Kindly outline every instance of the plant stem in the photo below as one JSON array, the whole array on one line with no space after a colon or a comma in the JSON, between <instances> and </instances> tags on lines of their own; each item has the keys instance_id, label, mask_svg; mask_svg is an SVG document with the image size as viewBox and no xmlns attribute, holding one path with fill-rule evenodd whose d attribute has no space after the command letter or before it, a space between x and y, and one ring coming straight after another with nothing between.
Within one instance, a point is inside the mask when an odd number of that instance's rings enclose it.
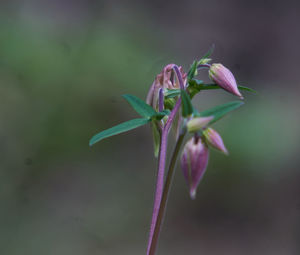
<instances>
[{"instance_id":1,"label":"plant stem","mask_svg":"<svg viewBox=\"0 0 300 255\"><path fill-rule=\"evenodd\" d=\"M158 228L157 225L157 221L161 204L164 186L164 181L165 165L167 154L167 149L168 137L169 131L176 116L181 106L181 98L179 98L176 103L168 118L164 127L162 128L161 143L159 155L159 159L157 179L153 211L149 237L147 251L147 255L154 254L156 245L157 245L158 237L160 231L161 219ZM185 88L184 82L180 71L177 65L174 65L174 70L177 76L181 89L184 90ZM153 237L155 232L157 232L155 241L153 243ZM160 108L162 108L162 100L161 100L160 104ZM161 218L162 218L164 210L163 208L162 214ZM165 207L166 200L165 199L164 206ZM176 162L177 155L174 161ZM160 96L160 99L164 97ZM155 231L156 227L158 229ZM152 248L153 244L155 246ZM162 94L162 91L159 92Z\"/></svg>"},{"instance_id":2,"label":"plant stem","mask_svg":"<svg viewBox=\"0 0 300 255\"><path fill-rule=\"evenodd\" d=\"M156 189L155 194L153 211L150 229L150 232L148 241L147 254L149 255L151 245L158 215L162 196L164 184L165 163L166 161L167 151L168 135L169 131L177 113L180 108L181 104L181 98L179 98L176 103L176 104L169 117L165 125L162 130L161 141L159 156L158 170L157 174Z\"/></svg>"},{"instance_id":3,"label":"plant stem","mask_svg":"<svg viewBox=\"0 0 300 255\"><path fill-rule=\"evenodd\" d=\"M180 151L180 148L183 142L185 134L185 132L182 132L178 138L170 163L169 168L166 179L165 184L163 191L162 198L160 204L159 210L156 223L155 225L154 232L149 252L149 255L154 255L158 242L158 238L160 233L162 221L164 217L166 207L169 193L173 177L177 159L178 155Z\"/></svg>"},{"instance_id":4,"label":"plant stem","mask_svg":"<svg viewBox=\"0 0 300 255\"><path fill-rule=\"evenodd\" d=\"M161 142L159 155L159 159L157 177L155 194L153 211L150 229L150 231L148 243L147 254L149 254L150 249L157 218L161 199L163 190L164 175L165 167L166 155L167 145L167 141L168 133L163 129L161 138Z\"/></svg>"}]
</instances>

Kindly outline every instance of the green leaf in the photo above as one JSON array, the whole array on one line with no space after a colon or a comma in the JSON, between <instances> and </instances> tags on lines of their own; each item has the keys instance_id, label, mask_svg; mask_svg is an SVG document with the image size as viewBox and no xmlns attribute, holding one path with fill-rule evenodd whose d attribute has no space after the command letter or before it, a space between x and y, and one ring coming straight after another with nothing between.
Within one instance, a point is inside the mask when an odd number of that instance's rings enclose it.
<instances>
[{"instance_id":1,"label":"green leaf","mask_svg":"<svg viewBox=\"0 0 300 255\"><path fill-rule=\"evenodd\" d=\"M210 90L217 89L221 89L221 87L219 85L215 84L202 84L199 89L200 90Z\"/></svg>"},{"instance_id":2,"label":"green leaf","mask_svg":"<svg viewBox=\"0 0 300 255\"><path fill-rule=\"evenodd\" d=\"M137 113L138 113L143 117L151 117L158 113L149 105L144 102L144 101L140 99L135 96L128 94L124 95L123 96L134 109Z\"/></svg>"},{"instance_id":3,"label":"green leaf","mask_svg":"<svg viewBox=\"0 0 300 255\"><path fill-rule=\"evenodd\" d=\"M189 93L191 98L192 98L198 93L199 93L203 85L203 81L201 80L193 79L189 81L188 91Z\"/></svg>"},{"instance_id":4,"label":"green leaf","mask_svg":"<svg viewBox=\"0 0 300 255\"><path fill-rule=\"evenodd\" d=\"M208 58L205 58L201 59L198 61L198 71L200 67L201 68L200 66L199 68L199 65L204 65L209 63L212 59ZM202 68L204 68L203 66Z\"/></svg>"},{"instance_id":5,"label":"green leaf","mask_svg":"<svg viewBox=\"0 0 300 255\"><path fill-rule=\"evenodd\" d=\"M194 112L194 109L192 105L191 99L189 95L185 90L181 90L182 107L182 116L185 117L186 117L190 115Z\"/></svg>"},{"instance_id":6,"label":"green leaf","mask_svg":"<svg viewBox=\"0 0 300 255\"><path fill-rule=\"evenodd\" d=\"M96 143L100 141L105 138L112 136L131 130L146 124L150 121L152 120L148 118L138 118L140 119L135 119L125 122L113 127L103 131L93 136L89 142L90 147L91 146Z\"/></svg>"},{"instance_id":7,"label":"green leaf","mask_svg":"<svg viewBox=\"0 0 300 255\"><path fill-rule=\"evenodd\" d=\"M164 94L166 98L173 98L180 95L181 91L180 93L180 89L166 89L165 93Z\"/></svg>"},{"instance_id":8,"label":"green leaf","mask_svg":"<svg viewBox=\"0 0 300 255\"><path fill-rule=\"evenodd\" d=\"M190 95L191 99L192 98L198 93L202 90L207 90L222 89L221 87L216 84L212 83L213 84L204 84L202 80L193 79L189 81L188 91ZM242 86L238 86L239 90L246 91L254 93L258 93L256 91L248 87ZM170 92L171 96L172 95L179 92L173 91L175 92Z\"/></svg>"},{"instance_id":9,"label":"green leaf","mask_svg":"<svg viewBox=\"0 0 300 255\"><path fill-rule=\"evenodd\" d=\"M256 93L258 92L253 89L245 86L238 85L239 90L242 90L254 93Z\"/></svg>"},{"instance_id":10,"label":"green leaf","mask_svg":"<svg viewBox=\"0 0 300 255\"><path fill-rule=\"evenodd\" d=\"M210 57L214 50L215 46L216 45L212 44L208 52L203 56L199 62L203 59L206 59Z\"/></svg>"},{"instance_id":11,"label":"green leaf","mask_svg":"<svg viewBox=\"0 0 300 255\"><path fill-rule=\"evenodd\" d=\"M198 89L203 90L219 89L221 89L221 87L216 84L202 84L200 88ZM238 89L240 90L249 91L247 92L257 93L256 91L250 88L245 86L240 86L239 84Z\"/></svg>"},{"instance_id":12,"label":"green leaf","mask_svg":"<svg viewBox=\"0 0 300 255\"><path fill-rule=\"evenodd\" d=\"M228 113L238 108L242 105L245 104L241 101L231 101L233 102L226 103L201 112L194 115L198 116L196 117L201 117L214 116L214 119L209 123L211 124L215 122L220 119Z\"/></svg>"},{"instance_id":13,"label":"green leaf","mask_svg":"<svg viewBox=\"0 0 300 255\"><path fill-rule=\"evenodd\" d=\"M165 116L170 114L170 110L166 110L168 109L161 111L162 112L157 112L153 117L152 115L152 119L160 120L165 117Z\"/></svg>"},{"instance_id":14,"label":"green leaf","mask_svg":"<svg viewBox=\"0 0 300 255\"><path fill-rule=\"evenodd\" d=\"M187 76L188 77L188 81L194 78L195 75L197 75L197 70L198 62L196 61L194 61L191 66Z\"/></svg>"}]
</instances>

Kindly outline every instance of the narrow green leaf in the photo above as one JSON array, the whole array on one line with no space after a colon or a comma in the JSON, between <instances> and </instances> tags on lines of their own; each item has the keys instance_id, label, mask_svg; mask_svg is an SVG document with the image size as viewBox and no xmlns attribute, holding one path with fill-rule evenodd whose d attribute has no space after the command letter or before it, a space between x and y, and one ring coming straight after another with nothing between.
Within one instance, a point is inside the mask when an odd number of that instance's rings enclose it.
<instances>
[{"instance_id":1,"label":"narrow green leaf","mask_svg":"<svg viewBox=\"0 0 300 255\"><path fill-rule=\"evenodd\" d=\"M137 113L138 113L143 117L151 117L155 115L156 113L156 112L151 106L147 104L142 100L135 96L128 94L124 95L123 96L134 109Z\"/></svg>"},{"instance_id":2,"label":"narrow green leaf","mask_svg":"<svg viewBox=\"0 0 300 255\"><path fill-rule=\"evenodd\" d=\"M258 92L253 89L245 86L238 85L238 88L241 90L248 91L249 92L256 93Z\"/></svg>"},{"instance_id":3,"label":"narrow green leaf","mask_svg":"<svg viewBox=\"0 0 300 255\"><path fill-rule=\"evenodd\" d=\"M93 136L89 142L90 147L91 146L96 143L100 141L105 138L112 136L131 130L146 124L150 121L152 120L148 118L138 118L140 119L135 119L125 122L113 127L103 131Z\"/></svg>"},{"instance_id":4,"label":"narrow green leaf","mask_svg":"<svg viewBox=\"0 0 300 255\"><path fill-rule=\"evenodd\" d=\"M221 89L221 87L219 85L215 84L202 84L200 88L198 89L203 90L210 90L217 89Z\"/></svg>"},{"instance_id":5,"label":"narrow green leaf","mask_svg":"<svg viewBox=\"0 0 300 255\"><path fill-rule=\"evenodd\" d=\"M211 124L215 122L220 119L228 113L238 108L242 105L245 104L241 101L231 101L233 102L226 103L201 112L196 114L196 116L201 117L214 116L214 119L209 123Z\"/></svg>"},{"instance_id":6,"label":"narrow green leaf","mask_svg":"<svg viewBox=\"0 0 300 255\"><path fill-rule=\"evenodd\" d=\"M221 89L221 87L216 84L202 84L200 88L198 89L203 90L219 89ZM249 91L247 92L257 93L256 91L250 88L245 86L240 86L239 84L238 89L240 90Z\"/></svg>"},{"instance_id":7,"label":"narrow green leaf","mask_svg":"<svg viewBox=\"0 0 300 255\"><path fill-rule=\"evenodd\" d=\"M197 68L198 62L196 61L194 61L191 66L188 73L187 78L188 76L188 81L194 78L195 75L197 75Z\"/></svg>"},{"instance_id":8,"label":"narrow green leaf","mask_svg":"<svg viewBox=\"0 0 300 255\"><path fill-rule=\"evenodd\" d=\"M160 114L168 115L172 112L170 110L166 109L160 112L158 112L158 116Z\"/></svg>"},{"instance_id":9,"label":"narrow green leaf","mask_svg":"<svg viewBox=\"0 0 300 255\"><path fill-rule=\"evenodd\" d=\"M193 79L189 81L188 91L190 95L191 99L192 98L202 90L208 90L221 89L221 87L216 84L212 83L213 84L204 84L203 81L195 79ZM246 91L254 93L258 93L256 91L248 87L242 86L238 86L239 90ZM179 92L173 91L175 92L170 92L171 96L172 95Z\"/></svg>"},{"instance_id":10,"label":"narrow green leaf","mask_svg":"<svg viewBox=\"0 0 300 255\"><path fill-rule=\"evenodd\" d=\"M214 50L215 46L216 45L212 44L209 50L201 59L206 59L210 57Z\"/></svg>"},{"instance_id":11,"label":"narrow green leaf","mask_svg":"<svg viewBox=\"0 0 300 255\"><path fill-rule=\"evenodd\" d=\"M165 96L165 98L173 98L180 95L181 91L180 93L180 89L167 89L164 94Z\"/></svg>"},{"instance_id":12,"label":"narrow green leaf","mask_svg":"<svg viewBox=\"0 0 300 255\"><path fill-rule=\"evenodd\" d=\"M152 115L152 119L160 120L164 118L165 116L170 114L170 110L166 110L168 109L161 111L162 112L157 112L153 117Z\"/></svg>"},{"instance_id":13,"label":"narrow green leaf","mask_svg":"<svg viewBox=\"0 0 300 255\"><path fill-rule=\"evenodd\" d=\"M203 68L205 67L199 67L199 65L204 65L209 63L212 59L208 58L203 58L199 60L198 63L198 71L199 69L199 68Z\"/></svg>"},{"instance_id":14,"label":"narrow green leaf","mask_svg":"<svg viewBox=\"0 0 300 255\"><path fill-rule=\"evenodd\" d=\"M185 117L186 117L190 115L194 112L194 109L192 105L191 99L189 95L185 90L181 90L182 107L182 116Z\"/></svg>"}]
</instances>

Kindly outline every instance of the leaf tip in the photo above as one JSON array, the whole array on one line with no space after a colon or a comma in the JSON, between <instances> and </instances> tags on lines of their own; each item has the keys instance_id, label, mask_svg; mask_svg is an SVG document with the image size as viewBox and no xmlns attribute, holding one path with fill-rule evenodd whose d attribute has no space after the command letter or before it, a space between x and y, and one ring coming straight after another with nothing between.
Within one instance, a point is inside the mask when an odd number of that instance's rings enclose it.
<instances>
[{"instance_id":1,"label":"leaf tip","mask_svg":"<svg viewBox=\"0 0 300 255\"><path fill-rule=\"evenodd\" d=\"M90 139L89 143L89 147L92 147L94 144L93 138L91 139Z\"/></svg>"}]
</instances>

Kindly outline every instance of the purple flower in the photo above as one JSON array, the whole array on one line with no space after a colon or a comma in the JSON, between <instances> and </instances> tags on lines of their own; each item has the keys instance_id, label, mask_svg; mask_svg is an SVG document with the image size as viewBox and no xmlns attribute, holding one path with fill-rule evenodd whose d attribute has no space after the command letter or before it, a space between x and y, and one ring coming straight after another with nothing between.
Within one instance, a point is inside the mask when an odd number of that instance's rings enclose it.
<instances>
[{"instance_id":1,"label":"purple flower","mask_svg":"<svg viewBox=\"0 0 300 255\"><path fill-rule=\"evenodd\" d=\"M190 195L193 200L196 196L196 191L197 187L201 180L204 174L207 167L209 156L209 152L208 148L201 138L192 137L186 144L183 151L181 159L181 165L184 176L189 186L190 190Z\"/></svg>"},{"instance_id":2,"label":"purple flower","mask_svg":"<svg viewBox=\"0 0 300 255\"><path fill-rule=\"evenodd\" d=\"M231 71L221 64L212 64L209 70L209 77L218 85L225 90L243 99L243 97L239 91L237 85L236 81Z\"/></svg>"},{"instance_id":3,"label":"purple flower","mask_svg":"<svg viewBox=\"0 0 300 255\"><path fill-rule=\"evenodd\" d=\"M228 152L225 146L221 137L218 132L211 128L207 128L207 129L203 131L203 134L207 143L214 148L222 152L227 155L228 155Z\"/></svg>"},{"instance_id":4,"label":"purple flower","mask_svg":"<svg viewBox=\"0 0 300 255\"><path fill-rule=\"evenodd\" d=\"M149 90L146 100L147 104L151 105L155 110L158 110L159 94L160 89L179 89L180 87L179 81L175 77L173 69L175 65L176 64L169 64L163 68L162 72L157 75L154 81ZM179 69L185 84L187 75L180 66Z\"/></svg>"}]
</instances>

